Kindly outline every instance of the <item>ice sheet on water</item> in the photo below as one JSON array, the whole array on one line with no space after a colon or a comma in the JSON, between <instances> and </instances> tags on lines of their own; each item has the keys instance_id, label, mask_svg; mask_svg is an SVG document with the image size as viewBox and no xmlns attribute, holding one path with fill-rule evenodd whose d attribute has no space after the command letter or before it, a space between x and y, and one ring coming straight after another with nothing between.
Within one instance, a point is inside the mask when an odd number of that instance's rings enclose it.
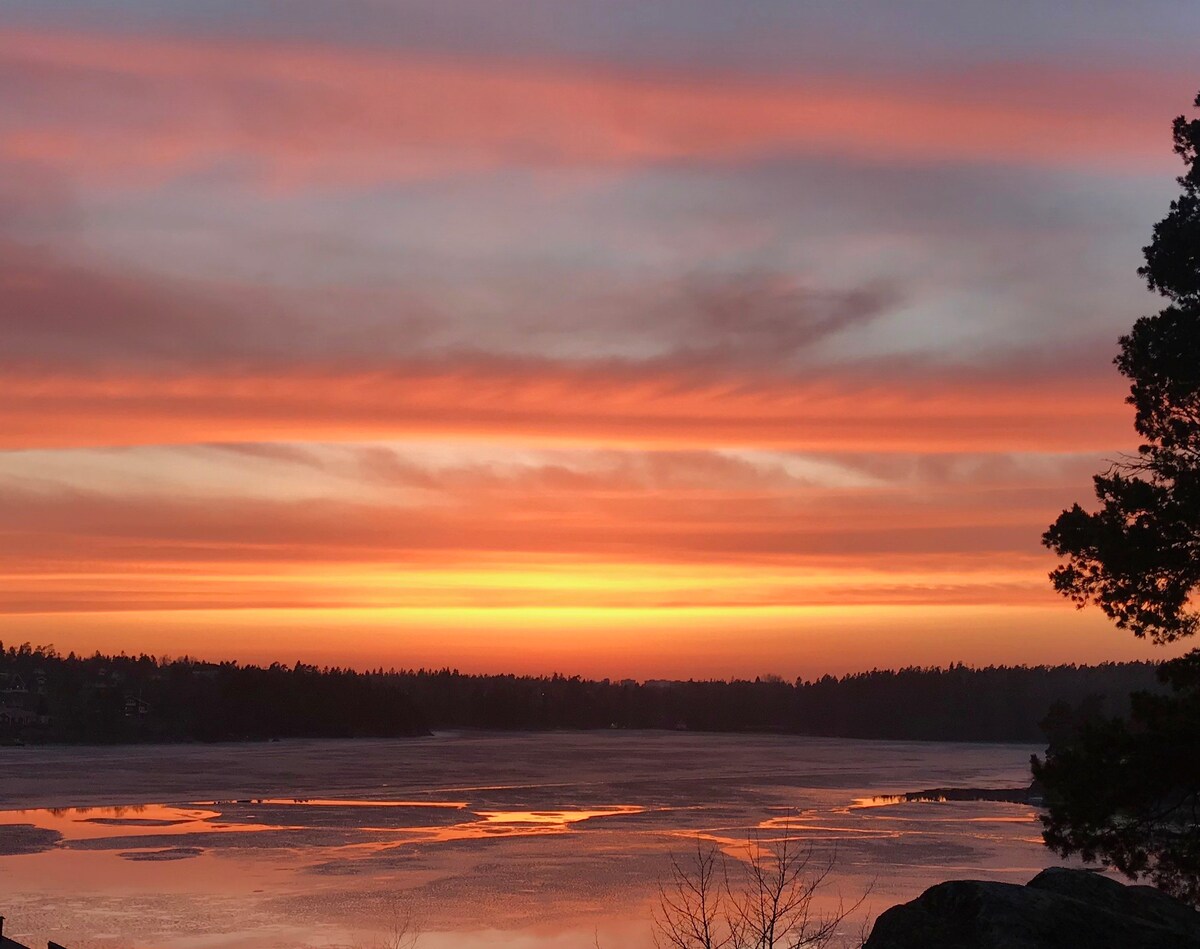
<instances>
[{"instance_id":1,"label":"ice sheet on water","mask_svg":"<svg viewBox=\"0 0 1200 949\"><path fill-rule=\"evenodd\" d=\"M911 896L930 883L955 873L1023 881L1050 860L1038 845L1030 807L1000 802L904 803L855 809L855 800L927 787L1015 786L1024 780L1031 747L835 741L786 737L606 732L452 736L418 741L294 742L252 745L88 749L26 748L15 778L0 787L0 876L9 919L43 939L84 947L102 933L106 949L265 949L279 945L368 947L380 941L398 899L419 917L426 934L421 947L590 946L592 928L624 934L613 944L635 949L648 933L648 904L673 855L708 840L737 859L748 834L777 835L788 828L825 854L837 851L836 885L852 898L874 880L876 910ZM54 928L42 932L19 919L45 919L52 906Z\"/></svg>"}]
</instances>

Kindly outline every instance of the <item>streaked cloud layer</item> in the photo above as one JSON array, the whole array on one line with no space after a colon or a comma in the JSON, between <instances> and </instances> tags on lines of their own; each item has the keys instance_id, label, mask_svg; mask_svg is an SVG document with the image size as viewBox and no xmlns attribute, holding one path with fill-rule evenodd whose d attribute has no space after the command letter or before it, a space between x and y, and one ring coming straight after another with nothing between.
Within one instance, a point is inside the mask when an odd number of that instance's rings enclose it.
<instances>
[{"instance_id":1,"label":"streaked cloud layer","mask_svg":"<svg viewBox=\"0 0 1200 949\"><path fill-rule=\"evenodd\" d=\"M1131 90L1166 102L1188 73L1064 72L1051 67L967 68L946 75L872 83L820 74L768 79L647 72L557 62L481 60L278 43L117 38L42 32L0 33L0 61L6 70L38 77L11 93L16 121L4 132L4 154L102 180L168 179L223 166L283 189L318 184L374 183L476 172L511 166L604 168L670 162L732 162L765 155L814 153L871 159L886 151L891 161L974 161L1113 166L1163 164L1152 139L1159 128Z\"/></svg>"},{"instance_id":2,"label":"streaked cloud layer","mask_svg":"<svg viewBox=\"0 0 1200 949\"><path fill-rule=\"evenodd\" d=\"M1152 304L1134 274L1139 249L1172 192L1167 123L1195 94L1194 57L1180 37L1200 27L1200 13L1166 2L1135 36L1123 4L1076 11L929 4L834 4L600 3L430 4L415 1L277 5L1 0L0 26L0 638L102 648L254 658L640 675L809 674L907 662L1100 660L1144 652L1053 598L1039 532L1133 436L1111 360L1117 335Z\"/></svg>"}]
</instances>

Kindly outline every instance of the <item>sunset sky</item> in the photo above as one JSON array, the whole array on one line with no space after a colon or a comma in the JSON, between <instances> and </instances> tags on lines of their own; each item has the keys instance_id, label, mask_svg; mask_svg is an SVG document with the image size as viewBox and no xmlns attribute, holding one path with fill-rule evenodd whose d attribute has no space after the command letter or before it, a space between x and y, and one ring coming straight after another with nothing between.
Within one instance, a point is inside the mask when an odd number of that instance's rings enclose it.
<instances>
[{"instance_id":1,"label":"sunset sky","mask_svg":"<svg viewBox=\"0 0 1200 949\"><path fill-rule=\"evenodd\" d=\"M776 0L0 0L0 639L76 649L281 661L643 677L817 675L901 664L1095 661L1160 654L1053 594L1040 534L1066 504L1090 497L1090 475L1135 444L1123 382L1111 364L1119 334L1158 305L1135 274L1142 246L1176 190L1168 126L1200 89L1200 4L1176 2L803 2Z\"/></svg>"}]
</instances>

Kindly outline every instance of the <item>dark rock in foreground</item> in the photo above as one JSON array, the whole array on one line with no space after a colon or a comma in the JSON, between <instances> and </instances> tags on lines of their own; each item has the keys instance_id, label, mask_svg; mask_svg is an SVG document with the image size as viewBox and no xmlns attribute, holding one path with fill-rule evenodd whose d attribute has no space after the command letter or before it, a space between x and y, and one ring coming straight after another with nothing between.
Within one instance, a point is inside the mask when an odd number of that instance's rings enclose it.
<instances>
[{"instance_id":1,"label":"dark rock in foreground","mask_svg":"<svg viewBox=\"0 0 1200 949\"><path fill-rule=\"evenodd\" d=\"M1200 946L1200 913L1148 886L1129 886L1095 873L1054 867L1041 872L1027 885L977 881L951 881L931 887L915 900L889 909L879 917L863 949L1088 949L1195 949Z\"/></svg>"}]
</instances>

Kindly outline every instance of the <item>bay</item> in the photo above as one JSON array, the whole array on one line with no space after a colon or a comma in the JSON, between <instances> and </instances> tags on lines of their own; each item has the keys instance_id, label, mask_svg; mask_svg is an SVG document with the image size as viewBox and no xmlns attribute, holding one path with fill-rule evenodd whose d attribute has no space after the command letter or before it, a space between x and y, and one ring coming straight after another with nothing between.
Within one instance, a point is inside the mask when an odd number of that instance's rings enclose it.
<instances>
[{"instance_id":1,"label":"bay","mask_svg":"<svg viewBox=\"0 0 1200 949\"><path fill-rule=\"evenodd\" d=\"M424 949L572 949L650 946L652 910L672 860L709 844L740 860L748 838L774 839L787 832L813 848L814 865L834 866L820 899L822 908L863 900L852 925L946 878L1024 881L1058 860L1041 846L1035 810L1028 805L978 801L895 802L891 796L937 787L1016 787L1028 783L1029 745L859 741L781 736L612 731L535 733L449 733L408 740L290 741L258 744L0 748L0 912L7 916L6 935L35 946L51 939L73 948L255 949L286 946L387 948L404 922Z\"/></svg>"}]
</instances>

